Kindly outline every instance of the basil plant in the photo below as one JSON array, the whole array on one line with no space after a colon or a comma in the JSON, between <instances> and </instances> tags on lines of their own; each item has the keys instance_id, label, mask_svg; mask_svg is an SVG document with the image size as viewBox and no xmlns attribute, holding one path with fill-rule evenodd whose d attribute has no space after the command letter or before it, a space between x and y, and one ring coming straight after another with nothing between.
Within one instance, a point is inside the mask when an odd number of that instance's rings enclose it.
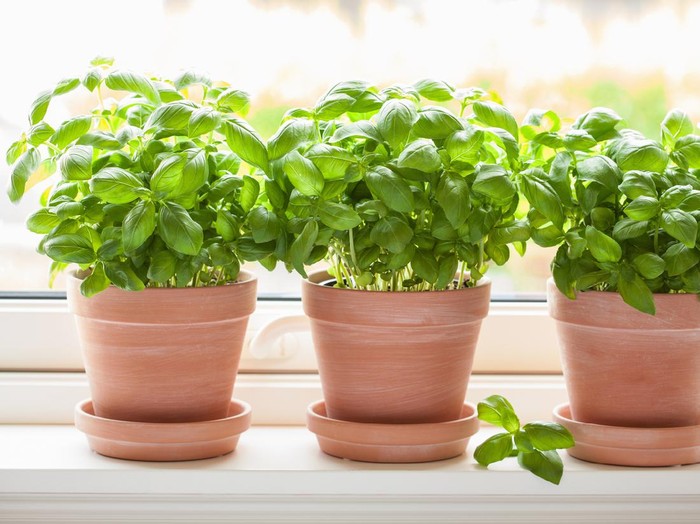
<instances>
[{"instance_id":1,"label":"basil plant","mask_svg":"<svg viewBox=\"0 0 700 524\"><path fill-rule=\"evenodd\" d=\"M500 265L509 259L511 242L522 253L530 233L528 224L516 218L519 200L513 177L519 166L518 126L511 113L498 103L486 100L486 93L479 89L456 89L441 81L425 80L410 86L395 86L382 90L360 81L341 82L329 90L312 109L291 109L267 145L271 175L265 182L267 201L250 220L255 231L267 226L266 240L276 239L277 257L305 277L305 266L326 258L338 287L386 291L436 290L475 285L482 277L490 260ZM422 105L421 99L442 103L449 102L460 109L457 115L442 105Z\"/></svg>"},{"instance_id":2,"label":"basil plant","mask_svg":"<svg viewBox=\"0 0 700 524\"><path fill-rule=\"evenodd\" d=\"M523 158L527 168L521 174L522 191L532 206L528 215L534 241L543 246L560 246L552 263L552 273L558 289L573 299L577 291L593 290L618 292L626 303L645 313L655 314L654 293L700 293L700 251L698 222L700 218L700 136L688 115L678 110L670 111L660 126L660 143L630 129L620 129L621 118L610 109L595 108L577 118L570 130L564 133L559 132L556 115L550 112L532 112L522 130L528 141Z\"/></svg>"},{"instance_id":3,"label":"basil plant","mask_svg":"<svg viewBox=\"0 0 700 524\"><path fill-rule=\"evenodd\" d=\"M111 59L97 58L83 79L69 78L39 96L30 108L29 121L31 127L7 150L7 162L12 165L9 198L17 202L29 188L57 173L56 181L41 194L41 209L27 218L28 229L43 236L38 249L52 259L52 277L72 263L89 272L80 287L83 294L90 297L112 284L125 290L140 290L146 287L175 287L220 285L235 280L247 251L255 251L253 239L245 222L259 195L259 183L253 176L238 174L242 159L259 170L268 168L264 142L239 115L249 107L249 94L222 84L214 84L205 76L188 72L171 81L113 69ZM98 108L55 125L44 119L53 98L82 88L94 95ZM105 96L118 91L119 101Z\"/></svg>"}]
</instances>

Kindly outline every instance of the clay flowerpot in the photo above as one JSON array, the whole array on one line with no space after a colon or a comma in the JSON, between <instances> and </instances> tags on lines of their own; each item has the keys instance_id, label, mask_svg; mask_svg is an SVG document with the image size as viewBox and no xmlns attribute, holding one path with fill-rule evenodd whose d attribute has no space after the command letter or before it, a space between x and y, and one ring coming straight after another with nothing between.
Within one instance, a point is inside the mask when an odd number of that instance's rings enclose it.
<instances>
[{"instance_id":1,"label":"clay flowerpot","mask_svg":"<svg viewBox=\"0 0 700 524\"><path fill-rule=\"evenodd\" d=\"M312 335L317 356L327 416L333 419L355 422L395 424L410 424L454 421L461 418L476 344L482 320L489 312L490 282L484 281L475 287L456 290L416 292L379 292L334 288L323 283L331 278L326 271L313 273L302 285L302 300L305 312L310 319Z\"/></svg>"},{"instance_id":2,"label":"clay flowerpot","mask_svg":"<svg viewBox=\"0 0 700 524\"><path fill-rule=\"evenodd\" d=\"M547 285L550 313L556 321L565 379L570 402L570 414L574 421L617 427L654 428L696 426L700 424L700 300L693 294L655 294L654 299L657 311L655 316L643 313L624 303L617 293L592 291L580 292L574 301L561 294L551 279Z\"/></svg>"},{"instance_id":3,"label":"clay flowerpot","mask_svg":"<svg viewBox=\"0 0 700 524\"><path fill-rule=\"evenodd\" d=\"M209 421L226 418L230 409L233 388L249 316L255 309L257 280L252 274L242 271L237 283L215 287L193 288L148 288L139 292L131 292L112 287L89 299L79 294L80 279L73 275L67 281L69 306L75 317L91 392L94 415L106 419L153 423Z\"/></svg>"}]
</instances>

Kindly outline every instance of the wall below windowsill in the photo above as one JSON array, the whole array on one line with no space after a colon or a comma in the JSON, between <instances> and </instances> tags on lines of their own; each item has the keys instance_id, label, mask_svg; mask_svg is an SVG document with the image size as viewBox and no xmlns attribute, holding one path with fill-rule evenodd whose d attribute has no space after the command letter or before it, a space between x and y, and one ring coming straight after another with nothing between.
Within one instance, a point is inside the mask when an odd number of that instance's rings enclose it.
<instances>
[{"instance_id":1,"label":"wall below windowsill","mask_svg":"<svg viewBox=\"0 0 700 524\"><path fill-rule=\"evenodd\" d=\"M513 458L488 470L478 467L471 458L474 447L494 430L484 429L472 440L467 455L438 463L407 465L377 465L340 460L321 453L312 434L300 426L254 426L242 436L237 450L231 455L208 460L180 463L142 463L110 459L91 453L83 435L69 425L0 425L0 522L399 522L591 522L599 520L621 522L696 522L700 511L700 465L666 468L626 468L589 464L565 456L565 473L561 486L553 486L519 469Z\"/></svg>"}]
</instances>

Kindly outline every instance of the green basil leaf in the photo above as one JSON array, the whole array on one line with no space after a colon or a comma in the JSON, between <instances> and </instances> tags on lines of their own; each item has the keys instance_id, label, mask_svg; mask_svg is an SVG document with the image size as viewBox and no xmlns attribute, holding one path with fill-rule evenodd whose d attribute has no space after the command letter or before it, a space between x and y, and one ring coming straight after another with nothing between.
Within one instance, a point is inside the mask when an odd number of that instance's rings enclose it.
<instances>
[{"instance_id":1,"label":"green basil leaf","mask_svg":"<svg viewBox=\"0 0 700 524\"><path fill-rule=\"evenodd\" d=\"M489 241L498 244L505 244L517 242L524 242L530 239L531 232L530 227L527 222L528 221L523 220L495 227L489 234Z\"/></svg>"},{"instance_id":2,"label":"green basil leaf","mask_svg":"<svg viewBox=\"0 0 700 524\"><path fill-rule=\"evenodd\" d=\"M417 90L420 95L428 100L442 102L452 100L455 89L451 86L443 81L428 79L424 79L415 83L413 87Z\"/></svg>"},{"instance_id":3,"label":"green basil leaf","mask_svg":"<svg viewBox=\"0 0 700 524\"><path fill-rule=\"evenodd\" d=\"M218 128L221 122L221 117L220 113L209 107L205 107L194 110L191 114L187 125L189 137L197 137L211 132Z\"/></svg>"},{"instance_id":4,"label":"green basil leaf","mask_svg":"<svg viewBox=\"0 0 700 524\"><path fill-rule=\"evenodd\" d=\"M668 148L673 148L677 140L680 138L693 133L694 126L689 116L684 112L678 109L672 109L665 117L661 124L662 140L663 145Z\"/></svg>"},{"instance_id":5,"label":"green basil leaf","mask_svg":"<svg viewBox=\"0 0 700 524\"><path fill-rule=\"evenodd\" d=\"M600 155L596 155L588 158L578 163L576 167L577 179L596 182L607 189L612 193L616 193L622 180L622 174L617 166L610 158Z\"/></svg>"},{"instance_id":6,"label":"green basil leaf","mask_svg":"<svg viewBox=\"0 0 700 524\"><path fill-rule=\"evenodd\" d=\"M110 281L106 276L103 263L98 262L87 277L84 278L80 286L80 290L82 295L89 298L103 291L109 287Z\"/></svg>"},{"instance_id":7,"label":"green basil leaf","mask_svg":"<svg viewBox=\"0 0 700 524\"><path fill-rule=\"evenodd\" d=\"M154 254L151 259L147 272L147 276L149 280L159 283L164 283L170 280L174 275L176 270L177 258L169 251L163 250Z\"/></svg>"},{"instance_id":8,"label":"green basil leaf","mask_svg":"<svg viewBox=\"0 0 700 524\"><path fill-rule=\"evenodd\" d=\"M260 190L259 182L254 178L246 174L243 178L243 185L239 197L239 202L242 209L246 212L250 211L256 203Z\"/></svg>"},{"instance_id":9,"label":"green basil leaf","mask_svg":"<svg viewBox=\"0 0 700 524\"><path fill-rule=\"evenodd\" d=\"M433 139L444 139L453 133L464 128L460 120L447 110L441 107L428 106L418 111L418 116L412 129L412 134L417 137Z\"/></svg>"},{"instance_id":10,"label":"green basil leaf","mask_svg":"<svg viewBox=\"0 0 700 524\"><path fill-rule=\"evenodd\" d=\"M92 175L93 148L89 146L76 145L69 148L61 157L59 161L59 168L64 179L69 180L89 180Z\"/></svg>"},{"instance_id":11,"label":"green basil leaf","mask_svg":"<svg viewBox=\"0 0 700 524\"><path fill-rule=\"evenodd\" d=\"M644 278L652 280L662 275L665 270L666 265L664 260L658 255L654 253L643 253L633 259L632 263L635 268Z\"/></svg>"},{"instance_id":12,"label":"green basil leaf","mask_svg":"<svg viewBox=\"0 0 700 524\"><path fill-rule=\"evenodd\" d=\"M417 119L417 112L414 104L407 100L391 99L384 103L377 117L377 128L391 148L398 151L402 149L410 134L413 126Z\"/></svg>"},{"instance_id":13,"label":"green basil leaf","mask_svg":"<svg viewBox=\"0 0 700 524\"><path fill-rule=\"evenodd\" d=\"M368 121L359 121L342 125L342 126L337 129L329 141L331 143L336 143L351 138L363 138L381 143L383 142L383 138L381 134L374 124Z\"/></svg>"},{"instance_id":14,"label":"green basil leaf","mask_svg":"<svg viewBox=\"0 0 700 524\"><path fill-rule=\"evenodd\" d=\"M294 149L296 149L316 140L316 133L313 120L302 118L285 121L269 140L267 146L270 160L275 160L281 158Z\"/></svg>"},{"instance_id":15,"label":"green basil leaf","mask_svg":"<svg viewBox=\"0 0 700 524\"><path fill-rule=\"evenodd\" d=\"M90 264L94 262L96 257L92 242L87 238L79 234L62 234L48 239L43 245L44 250L47 255L54 260L67 263Z\"/></svg>"},{"instance_id":16,"label":"green basil leaf","mask_svg":"<svg viewBox=\"0 0 700 524\"><path fill-rule=\"evenodd\" d=\"M57 84L53 91L53 96L56 96L68 93L68 92L72 91L80 85L80 80L77 78L69 78L61 81Z\"/></svg>"},{"instance_id":17,"label":"green basil leaf","mask_svg":"<svg viewBox=\"0 0 700 524\"><path fill-rule=\"evenodd\" d=\"M622 171L636 170L647 171L658 173L663 173L668 163L668 155L664 149L657 143L651 140L633 139L624 139L618 146L615 152L614 159Z\"/></svg>"},{"instance_id":18,"label":"green basil leaf","mask_svg":"<svg viewBox=\"0 0 700 524\"><path fill-rule=\"evenodd\" d=\"M673 209L668 211L664 211L661 216L661 226L669 235L683 243L686 247L691 248L695 247L698 234L698 223L694 217L689 213L678 209Z\"/></svg>"},{"instance_id":19,"label":"green basil leaf","mask_svg":"<svg viewBox=\"0 0 700 524\"><path fill-rule=\"evenodd\" d=\"M405 249L413 237L413 231L404 221L397 217L389 216L379 220L372 229L370 235L372 242L393 253L399 253Z\"/></svg>"},{"instance_id":20,"label":"green basil leaf","mask_svg":"<svg viewBox=\"0 0 700 524\"><path fill-rule=\"evenodd\" d=\"M622 250L619 244L612 238L591 226L587 226L585 232L585 237L587 244L592 256L599 262L618 262L622 256Z\"/></svg>"},{"instance_id":21,"label":"green basil leaf","mask_svg":"<svg viewBox=\"0 0 700 524\"><path fill-rule=\"evenodd\" d=\"M334 202L322 201L318 205L319 212L319 216L322 222L329 227L335 230L340 231L348 230L357 227L362 221L357 212L348 205Z\"/></svg>"},{"instance_id":22,"label":"green basil leaf","mask_svg":"<svg viewBox=\"0 0 700 524\"><path fill-rule=\"evenodd\" d=\"M248 220L253 238L256 243L263 243L277 239L281 229L279 220L275 213L262 206L259 206L251 211L248 216Z\"/></svg>"},{"instance_id":23,"label":"green basil leaf","mask_svg":"<svg viewBox=\"0 0 700 524\"><path fill-rule=\"evenodd\" d=\"M215 223L215 231L227 242L233 241L239 234L240 227L234 216L230 212L223 210L219 210L217 213L217 217Z\"/></svg>"},{"instance_id":24,"label":"green basil leaf","mask_svg":"<svg viewBox=\"0 0 700 524\"><path fill-rule=\"evenodd\" d=\"M610 109L601 107L596 107L577 118L572 127L574 129L578 129L588 132L596 141L606 139L615 128L623 119Z\"/></svg>"},{"instance_id":25,"label":"green basil leaf","mask_svg":"<svg viewBox=\"0 0 700 524\"><path fill-rule=\"evenodd\" d=\"M670 277L681 275L696 266L700 261L700 254L697 250L689 248L681 243L675 243L668 248L662 256L666 264L667 273Z\"/></svg>"},{"instance_id":26,"label":"green basil leaf","mask_svg":"<svg viewBox=\"0 0 700 524\"><path fill-rule=\"evenodd\" d=\"M475 460L482 466L487 466L493 463L501 461L510 456L513 449L513 436L509 433L500 433L490 437L481 444L475 449L474 456Z\"/></svg>"},{"instance_id":27,"label":"green basil leaf","mask_svg":"<svg viewBox=\"0 0 700 524\"><path fill-rule=\"evenodd\" d=\"M47 234L63 221L54 213L46 209L40 209L32 214L27 218L26 225L30 231L39 234Z\"/></svg>"},{"instance_id":28,"label":"green basil leaf","mask_svg":"<svg viewBox=\"0 0 700 524\"><path fill-rule=\"evenodd\" d=\"M536 448L542 451L571 448L575 444L574 439L570 432L564 427L558 424L549 422L535 422L524 425L522 429L526 433L531 444Z\"/></svg>"},{"instance_id":29,"label":"green basil leaf","mask_svg":"<svg viewBox=\"0 0 700 524\"><path fill-rule=\"evenodd\" d=\"M250 95L246 92L238 89L228 88L219 95L216 102L218 108L234 112L244 114L248 110L250 103Z\"/></svg>"},{"instance_id":30,"label":"green basil leaf","mask_svg":"<svg viewBox=\"0 0 700 524\"><path fill-rule=\"evenodd\" d=\"M150 116L145 126L147 130L154 129L168 129L181 130L187 128L190 118L196 107L193 103L185 100L177 100L172 102L159 106Z\"/></svg>"},{"instance_id":31,"label":"green basil leaf","mask_svg":"<svg viewBox=\"0 0 700 524\"><path fill-rule=\"evenodd\" d=\"M12 167L10 174L10 183L7 190L9 198L13 202L18 202L24 194L28 181L31 176L39 167L42 158L36 148L29 148L23 153Z\"/></svg>"},{"instance_id":32,"label":"green basil leaf","mask_svg":"<svg viewBox=\"0 0 700 524\"><path fill-rule=\"evenodd\" d=\"M502 129L506 131L517 141L519 140L518 124L512 114L503 106L494 102L488 101L475 101L472 107L476 118L485 125Z\"/></svg>"},{"instance_id":33,"label":"green basil leaf","mask_svg":"<svg viewBox=\"0 0 700 524\"><path fill-rule=\"evenodd\" d=\"M314 108L314 113L317 119L322 120L331 120L340 116L349 110L355 104L355 97L342 93L333 93L325 96L320 100Z\"/></svg>"},{"instance_id":34,"label":"green basil leaf","mask_svg":"<svg viewBox=\"0 0 700 524\"><path fill-rule=\"evenodd\" d=\"M299 236L294 240L289 249L289 258L296 271L306 279L306 272L304 266L305 262L310 256L319 233L317 221L311 220L307 222Z\"/></svg>"},{"instance_id":35,"label":"green basil leaf","mask_svg":"<svg viewBox=\"0 0 700 524\"><path fill-rule=\"evenodd\" d=\"M201 226L192 219L186 209L179 205L171 202L163 203L158 214L158 230L161 237L167 246L174 251L187 255L197 256L202 248L203 240L203 231Z\"/></svg>"},{"instance_id":36,"label":"green basil leaf","mask_svg":"<svg viewBox=\"0 0 700 524\"><path fill-rule=\"evenodd\" d=\"M469 215L470 209L470 193L468 185L465 179L459 175L454 173L446 173L440 180L436 192L436 199L443 210L452 227L456 229L465 223Z\"/></svg>"},{"instance_id":37,"label":"green basil leaf","mask_svg":"<svg viewBox=\"0 0 700 524\"><path fill-rule=\"evenodd\" d=\"M432 252L421 250L417 250L414 255L413 259L411 261L411 265L415 274L424 280L430 283L434 283L438 280L439 268L438 262Z\"/></svg>"},{"instance_id":38,"label":"green basil leaf","mask_svg":"<svg viewBox=\"0 0 700 524\"><path fill-rule=\"evenodd\" d=\"M319 196L323 190L324 182L324 177L318 168L314 165L312 161L305 158L297 151L293 151L285 157L284 166L284 171L287 176L294 187L301 193L308 196Z\"/></svg>"},{"instance_id":39,"label":"green basil leaf","mask_svg":"<svg viewBox=\"0 0 700 524\"><path fill-rule=\"evenodd\" d=\"M26 139L29 144L36 147L42 144L54 135L55 131L50 125L45 122L41 121L33 126L28 130Z\"/></svg>"},{"instance_id":40,"label":"green basil leaf","mask_svg":"<svg viewBox=\"0 0 700 524\"><path fill-rule=\"evenodd\" d=\"M500 204L506 204L513 199L517 191L506 170L499 165L481 164L476 174L472 188L475 192L488 197Z\"/></svg>"},{"instance_id":41,"label":"green basil leaf","mask_svg":"<svg viewBox=\"0 0 700 524\"><path fill-rule=\"evenodd\" d=\"M112 261L104 264L105 272L106 275L113 284L119 288L129 291L141 291L145 289L145 285L128 262Z\"/></svg>"},{"instance_id":42,"label":"green basil leaf","mask_svg":"<svg viewBox=\"0 0 700 524\"><path fill-rule=\"evenodd\" d=\"M436 172L442 165L442 161L438 153L437 147L431 140L423 139L418 139L408 144L403 150L399 156L397 164L400 169L412 169L428 173Z\"/></svg>"},{"instance_id":43,"label":"green basil leaf","mask_svg":"<svg viewBox=\"0 0 700 524\"><path fill-rule=\"evenodd\" d=\"M305 154L306 158L310 159L313 163L320 171L326 180L342 180L349 166L357 163L355 156L351 153L341 148L326 144L314 144Z\"/></svg>"},{"instance_id":44,"label":"green basil leaf","mask_svg":"<svg viewBox=\"0 0 700 524\"><path fill-rule=\"evenodd\" d=\"M700 169L700 136L690 134L677 140L674 151L672 155L675 162L685 168Z\"/></svg>"},{"instance_id":45,"label":"green basil leaf","mask_svg":"<svg viewBox=\"0 0 700 524\"><path fill-rule=\"evenodd\" d=\"M625 303L643 312L651 315L655 315L655 307L652 293L648 286L640 276L635 271L630 269L629 271L621 271L618 283L618 290Z\"/></svg>"},{"instance_id":46,"label":"green basil leaf","mask_svg":"<svg viewBox=\"0 0 700 524\"><path fill-rule=\"evenodd\" d=\"M635 199L641 196L651 197L655 199L658 195L654 179L656 176L655 174L643 171L632 170L625 173L622 182L619 186L620 191L626 196L631 199Z\"/></svg>"},{"instance_id":47,"label":"green basil leaf","mask_svg":"<svg viewBox=\"0 0 700 524\"><path fill-rule=\"evenodd\" d=\"M521 188L525 197L532 206L544 216L552 222L557 228L561 229L565 220L563 208L561 202L551 184L543 178L544 171L533 168L521 172Z\"/></svg>"},{"instance_id":48,"label":"green basil leaf","mask_svg":"<svg viewBox=\"0 0 700 524\"><path fill-rule=\"evenodd\" d=\"M27 149L27 144L26 140L22 139L12 143L6 152L6 164L10 165L14 164L19 158Z\"/></svg>"},{"instance_id":49,"label":"green basil leaf","mask_svg":"<svg viewBox=\"0 0 700 524\"><path fill-rule=\"evenodd\" d=\"M51 138L50 141L60 149L64 149L68 145L85 134L90 130L92 124L92 120L90 116L81 116L67 120L61 124Z\"/></svg>"},{"instance_id":50,"label":"green basil leaf","mask_svg":"<svg viewBox=\"0 0 700 524\"><path fill-rule=\"evenodd\" d=\"M514 433L520 429L520 422L515 412L513 407L507 399L499 395L492 395L477 404L478 418L483 421L503 428L510 433Z\"/></svg>"},{"instance_id":51,"label":"green basil leaf","mask_svg":"<svg viewBox=\"0 0 700 524\"><path fill-rule=\"evenodd\" d=\"M518 455L518 462L523 468L531 472L537 476L551 483L558 485L563 474L563 464L560 457L557 452L553 450L547 451L534 450L533 452L520 452Z\"/></svg>"},{"instance_id":52,"label":"green basil leaf","mask_svg":"<svg viewBox=\"0 0 700 524\"><path fill-rule=\"evenodd\" d=\"M139 201L129 212L124 219L122 227L123 243L123 250L128 253L134 251L144 243L152 234L155 228L155 205L149 201Z\"/></svg>"},{"instance_id":53,"label":"green basil leaf","mask_svg":"<svg viewBox=\"0 0 700 524\"><path fill-rule=\"evenodd\" d=\"M154 105L158 106L161 102L160 96L153 83L144 76L139 74L125 71L115 71L108 74L105 79L105 84L107 88L114 90L131 92L143 96Z\"/></svg>"},{"instance_id":54,"label":"green basil leaf","mask_svg":"<svg viewBox=\"0 0 700 524\"><path fill-rule=\"evenodd\" d=\"M100 69L96 68L91 68L85 75L82 80L82 84L88 89L92 93L102 80L102 75Z\"/></svg>"},{"instance_id":55,"label":"green basil leaf","mask_svg":"<svg viewBox=\"0 0 700 524\"><path fill-rule=\"evenodd\" d=\"M445 142L445 148L452 162L462 162L474 165L478 162L481 148L484 142L484 132L473 126L469 126L464 130L457 131L448 136Z\"/></svg>"},{"instance_id":56,"label":"green basil leaf","mask_svg":"<svg viewBox=\"0 0 700 524\"><path fill-rule=\"evenodd\" d=\"M38 96L31 105L29 119L30 125L34 125L41 121L45 116L52 98L52 91L44 91L38 95Z\"/></svg>"},{"instance_id":57,"label":"green basil leaf","mask_svg":"<svg viewBox=\"0 0 700 524\"><path fill-rule=\"evenodd\" d=\"M140 178L124 169L116 167L108 167L101 170L92 177L89 182L91 192L106 202L112 204L125 204L131 202L140 196L147 192Z\"/></svg>"},{"instance_id":58,"label":"green basil leaf","mask_svg":"<svg viewBox=\"0 0 700 524\"><path fill-rule=\"evenodd\" d=\"M223 130L227 142L232 151L246 162L260 169L265 172L269 170L268 161L267 150L262 139L259 135L248 123L241 119L233 116L229 116L222 122Z\"/></svg>"},{"instance_id":59,"label":"green basil leaf","mask_svg":"<svg viewBox=\"0 0 700 524\"><path fill-rule=\"evenodd\" d=\"M647 233L649 226L649 221L639 221L632 219L622 219L616 223L613 229L613 238L619 241L630 240L628 239L637 238Z\"/></svg>"},{"instance_id":60,"label":"green basil leaf","mask_svg":"<svg viewBox=\"0 0 700 524\"><path fill-rule=\"evenodd\" d=\"M567 150L572 151L587 151L597 145L597 140L586 131L584 130L571 129L566 133L563 139L563 143Z\"/></svg>"},{"instance_id":61,"label":"green basil leaf","mask_svg":"<svg viewBox=\"0 0 700 524\"><path fill-rule=\"evenodd\" d=\"M634 220L645 221L653 218L657 216L661 209L659 201L655 197L640 196L628 204L624 209L624 213Z\"/></svg>"},{"instance_id":62,"label":"green basil leaf","mask_svg":"<svg viewBox=\"0 0 700 524\"><path fill-rule=\"evenodd\" d=\"M414 196L407 182L389 169L383 166L376 166L368 171L365 176L365 182L375 198L381 201L388 207L393 210L403 213L409 213L413 210L414 202Z\"/></svg>"},{"instance_id":63,"label":"green basil leaf","mask_svg":"<svg viewBox=\"0 0 700 524\"><path fill-rule=\"evenodd\" d=\"M77 142L78 145L89 145L99 149L108 150L117 150L123 148L123 143L118 140L112 133L101 131L92 131L82 135Z\"/></svg>"},{"instance_id":64,"label":"green basil leaf","mask_svg":"<svg viewBox=\"0 0 700 524\"><path fill-rule=\"evenodd\" d=\"M180 73L174 80L174 86L179 91L191 85L199 84L208 87L212 87L212 82L208 75L198 71L188 70Z\"/></svg>"},{"instance_id":65,"label":"green basil leaf","mask_svg":"<svg viewBox=\"0 0 700 524\"><path fill-rule=\"evenodd\" d=\"M444 289L454 281L458 268L459 262L457 256L454 254L450 254L440 258L438 262L438 276L435 285L437 289Z\"/></svg>"}]
</instances>

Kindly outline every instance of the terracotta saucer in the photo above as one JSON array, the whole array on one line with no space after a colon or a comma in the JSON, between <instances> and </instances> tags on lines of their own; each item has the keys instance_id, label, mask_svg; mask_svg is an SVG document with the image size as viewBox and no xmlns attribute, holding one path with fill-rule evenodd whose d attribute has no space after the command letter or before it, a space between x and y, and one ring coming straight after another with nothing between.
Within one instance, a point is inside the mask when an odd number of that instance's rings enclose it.
<instances>
[{"instance_id":1,"label":"terracotta saucer","mask_svg":"<svg viewBox=\"0 0 700 524\"><path fill-rule=\"evenodd\" d=\"M307 428L315 434L322 450L329 455L358 461L388 463L412 463L442 460L458 456L464 453L470 437L479 430L479 422L474 404L465 403L462 412L462 418L453 421L438 423L400 424L360 423L327 418L324 400L320 400L309 405L307 409Z\"/></svg>"},{"instance_id":2,"label":"terracotta saucer","mask_svg":"<svg viewBox=\"0 0 700 524\"><path fill-rule=\"evenodd\" d=\"M95 416L91 400L87 399L77 404L75 410L75 424L78 429L86 434L91 449L102 455L123 459L146 461L180 461L210 458L230 453L235 449L241 434L249 428L251 421L251 407L247 403L237 400L232 400L227 418L209 421L185 423L152 423L136 422L108 419Z\"/></svg>"},{"instance_id":3,"label":"terracotta saucer","mask_svg":"<svg viewBox=\"0 0 700 524\"><path fill-rule=\"evenodd\" d=\"M700 426L645 428L610 426L579 422L572 419L569 404L558 405L553 411L554 421L566 427L572 434L576 442L574 447L567 450L570 456L586 461L606 464L628 466L667 466L700 463Z\"/></svg>"}]
</instances>

